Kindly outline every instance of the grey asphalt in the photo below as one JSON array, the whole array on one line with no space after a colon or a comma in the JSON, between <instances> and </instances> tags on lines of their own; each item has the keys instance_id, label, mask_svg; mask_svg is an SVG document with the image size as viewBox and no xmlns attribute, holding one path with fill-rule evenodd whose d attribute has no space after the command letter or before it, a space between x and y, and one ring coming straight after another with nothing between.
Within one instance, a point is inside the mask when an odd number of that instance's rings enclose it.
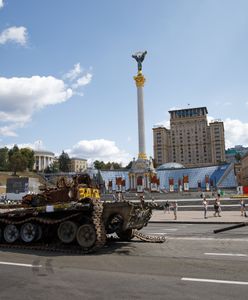
<instances>
[{"instance_id":1,"label":"grey asphalt","mask_svg":"<svg viewBox=\"0 0 248 300\"><path fill-rule=\"evenodd\" d=\"M248 243L246 227L216 235L212 234L216 225L208 224L195 226L188 224L171 224L155 223L141 229L146 234L163 234L167 237L165 243L145 243L136 239L130 242L111 242L97 252L90 255L65 255L61 253L53 253L11 250L0 250L0 281L1 285L0 294L0 299L9 300L20 300L24 299L41 300L94 299L98 300L107 299L133 299L144 300L148 299L193 300L197 299L206 300L212 299L225 300L233 299L240 300L247 299L248 287L248 275L247 271L248 255ZM31 264L31 267L13 265L16 263Z\"/></svg>"}]
</instances>

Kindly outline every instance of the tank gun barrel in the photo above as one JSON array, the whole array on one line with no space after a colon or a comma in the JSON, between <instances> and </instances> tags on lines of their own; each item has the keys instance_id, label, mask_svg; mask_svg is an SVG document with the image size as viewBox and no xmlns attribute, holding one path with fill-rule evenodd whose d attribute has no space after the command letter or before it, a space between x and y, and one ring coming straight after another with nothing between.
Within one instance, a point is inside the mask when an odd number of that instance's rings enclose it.
<instances>
[{"instance_id":1,"label":"tank gun barrel","mask_svg":"<svg viewBox=\"0 0 248 300\"><path fill-rule=\"evenodd\" d=\"M248 226L248 223L247 222L243 222L243 223L238 224L226 227L219 229L217 229L213 231L215 234L217 233L226 231L242 227L247 226Z\"/></svg>"}]
</instances>

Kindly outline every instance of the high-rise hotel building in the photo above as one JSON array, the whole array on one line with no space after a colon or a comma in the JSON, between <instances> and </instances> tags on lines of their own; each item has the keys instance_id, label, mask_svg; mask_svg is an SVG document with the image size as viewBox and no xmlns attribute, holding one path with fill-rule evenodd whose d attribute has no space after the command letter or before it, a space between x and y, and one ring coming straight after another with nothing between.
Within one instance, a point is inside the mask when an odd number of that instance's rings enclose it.
<instances>
[{"instance_id":1,"label":"high-rise hotel building","mask_svg":"<svg viewBox=\"0 0 248 300\"><path fill-rule=\"evenodd\" d=\"M160 165L167 162L175 162L180 163L187 167L200 166L216 164L225 161L225 149L224 126L223 122L219 121L213 121L208 124L207 117L208 112L206 107L200 107L196 108L191 108L169 111L170 115L170 130L162 126L157 126L153 128L154 156L156 165Z\"/></svg>"}]
</instances>

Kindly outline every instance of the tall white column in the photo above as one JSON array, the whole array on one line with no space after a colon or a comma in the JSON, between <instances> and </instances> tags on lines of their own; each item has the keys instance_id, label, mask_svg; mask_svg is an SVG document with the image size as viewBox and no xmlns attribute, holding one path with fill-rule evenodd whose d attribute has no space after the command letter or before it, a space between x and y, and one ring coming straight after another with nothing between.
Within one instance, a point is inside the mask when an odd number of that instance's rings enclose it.
<instances>
[{"instance_id":1,"label":"tall white column","mask_svg":"<svg viewBox=\"0 0 248 300\"><path fill-rule=\"evenodd\" d=\"M138 125L139 143L139 154L142 153L146 154L145 145L145 133L144 114L144 108L143 91L143 87L137 87L137 98L138 116Z\"/></svg>"},{"instance_id":2,"label":"tall white column","mask_svg":"<svg viewBox=\"0 0 248 300\"><path fill-rule=\"evenodd\" d=\"M41 169L41 156L39 154L39 172Z\"/></svg>"},{"instance_id":3,"label":"tall white column","mask_svg":"<svg viewBox=\"0 0 248 300\"><path fill-rule=\"evenodd\" d=\"M139 145L139 153L138 157L142 159L147 159L145 145L145 133L144 114L144 106L143 93L143 89L145 81L145 77L143 75L141 71L139 71L137 75L137 76L134 77L135 83L136 81L137 91L137 96L138 116L138 125Z\"/></svg>"}]
</instances>

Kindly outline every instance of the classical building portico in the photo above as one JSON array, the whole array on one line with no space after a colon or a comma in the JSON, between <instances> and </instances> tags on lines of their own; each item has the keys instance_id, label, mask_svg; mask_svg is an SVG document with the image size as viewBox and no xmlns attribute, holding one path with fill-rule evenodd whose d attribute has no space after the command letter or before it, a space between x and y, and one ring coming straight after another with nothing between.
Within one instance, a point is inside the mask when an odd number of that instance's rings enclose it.
<instances>
[{"instance_id":1,"label":"classical building portico","mask_svg":"<svg viewBox=\"0 0 248 300\"><path fill-rule=\"evenodd\" d=\"M55 156L54 152L46 151L38 150L40 151L34 151L35 162L34 165L34 170L39 171L43 171L54 162Z\"/></svg>"}]
</instances>

